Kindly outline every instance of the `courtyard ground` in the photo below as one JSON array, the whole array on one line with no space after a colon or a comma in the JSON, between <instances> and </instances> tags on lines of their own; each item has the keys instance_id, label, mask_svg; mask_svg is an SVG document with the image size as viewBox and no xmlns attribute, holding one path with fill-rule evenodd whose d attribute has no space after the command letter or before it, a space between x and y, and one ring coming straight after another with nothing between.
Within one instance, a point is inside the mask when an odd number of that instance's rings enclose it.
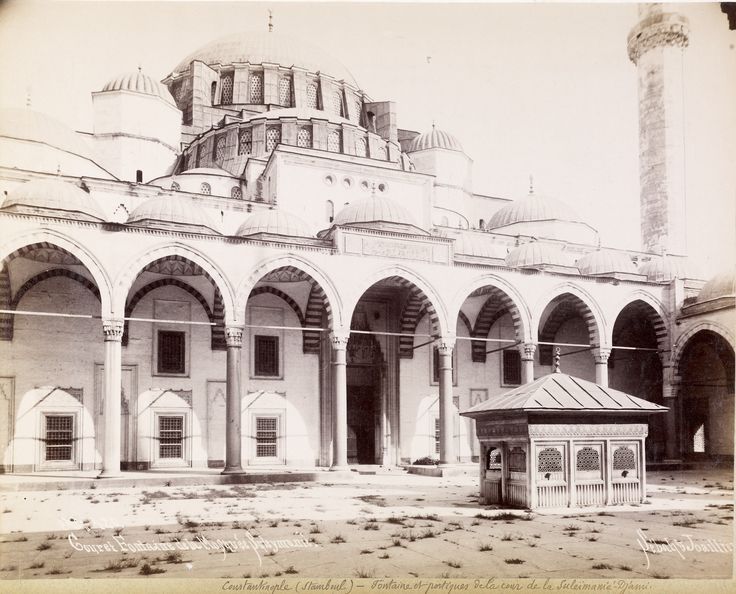
<instances>
[{"instance_id":1,"label":"courtyard ground","mask_svg":"<svg viewBox=\"0 0 736 594\"><path fill-rule=\"evenodd\" d=\"M521 578L731 578L733 569L733 474L729 471L649 472L647 503L641 505L526 512L478 505L476 476L433 478L396 473L352 476L334 483L319 482L149 487L106 487L103 481L96 488L2 492L0 498L0 579L149 577L248 578L272 577Z\"/></svg>"}]
</instances>

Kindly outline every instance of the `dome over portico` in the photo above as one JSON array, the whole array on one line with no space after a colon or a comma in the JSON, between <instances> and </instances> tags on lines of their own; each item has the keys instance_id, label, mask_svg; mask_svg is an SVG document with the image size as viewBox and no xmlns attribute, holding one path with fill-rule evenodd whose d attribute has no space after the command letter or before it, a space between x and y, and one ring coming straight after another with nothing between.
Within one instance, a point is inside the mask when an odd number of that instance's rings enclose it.
<instances>
[{"instance_id":1,"label":"dome over portico","mask_svg":"<svg viewBox=\"0 0 736 594\"><path fill-rule=\"evenodd\" d=\"M56 213L67 216L72 212L76 219L105 221L105 217L102 211L88 193L72 183L57 178L55 179L37 179L26 182L12 189L2 204L2 209L14 212L25 212L34 211L40 214L48 214L52 216Z\"/></svg>"},{"instance_id":2,"label":"dome over portico","mask_svg":"<svg viewBox=\"0 0 736 594\"><path fill-rule=\"evenodd\" d=\"M219 234L219 230L201 206L190 199L185 197L179 197L173 198L165 196L148 199L132 211L128 218L127 223L139 226L170 226L176 229L181 229L210 234L214 232Z\"/></svg>"},{"instance_id":3,"label":"dome over portico","mask_svg":"<svg viewBox=\"0 0 736 594\"><path fill-rule=\"evenodd\" d=\"M704 302L726 297L732 297L736 296L736 273L733 269L718 274L711 278L703 287L697 297L697 302Z\"/></svg>"},{"instance_id":4,"label":"dome over portico","mask_svg":"<svg viewBox=\"0 0 736 594\"><path fill-rule=\"evenodd\" d=\"M493 213L487 225L487 229L495 229L518 223L549 221L583 222L581 218L571 207L557 199L536 194L530 192L526 197L517 200Z\"/></svg>"},{"instance_id":5,"label":"dome over portico","mask_svg":"<svg viewBox=\"0 0 736 594\"><path fill-rule=\"evenodd\" d=\"M291 237L314 237L314 233L306 221L295 215L286 211L279 209L267 209L255 213L247 218L240 226L234 235L245 237L262 233L273 235L279 235Z\"/></svg>"},{"instance_id":6,"label":"dome over portico","mask_svg":"<svg viewBox=\"0 0 736 594\"><path fill-rule=\"evenodd\" d=\"M371 223L385 223L408 226L417 227L414 218L408 210L395 201L387 197L373 194L369 197L357 200L347 206L337 213L334 220L334 225L363 225Z\"/></svg>"}]
</instances>

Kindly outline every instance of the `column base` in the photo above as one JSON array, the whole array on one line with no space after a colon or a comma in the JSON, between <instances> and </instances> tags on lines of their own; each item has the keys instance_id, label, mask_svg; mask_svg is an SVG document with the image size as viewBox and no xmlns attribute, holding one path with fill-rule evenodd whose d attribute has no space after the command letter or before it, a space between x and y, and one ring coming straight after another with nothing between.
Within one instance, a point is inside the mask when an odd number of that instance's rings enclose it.
<instances>
[{"instance_id":1,"label":"column base","mask_svg":"<svg viewBox=\"0 0 736 594\"><path fill-rule=\"evenodd\" d=\"M226 468L222 470L221 474L225 475L234 474L245 474L244 468L240 467L226 467Z\"/></svg>"},{"instance_id":2,"label":"column base","mask_svg":"<svg viewBox=\"0 0 736 594\"><path fill-rule=\"evenodd\" d=\"M122 477L122 472L118 470L106 470L102 469L96 478L97 479L118 478Z\"/></svg>"},{"instance_id":3,"label":"column base","mask_svg":"<svg viewBox=\"0 0 736 594\"><path fill-rule=\"evenodd\" d=\"M350 471L351 469L349 465L345 464L346 465L334 465L329 468L329 471Z\"/></svg>"}]
</instances>

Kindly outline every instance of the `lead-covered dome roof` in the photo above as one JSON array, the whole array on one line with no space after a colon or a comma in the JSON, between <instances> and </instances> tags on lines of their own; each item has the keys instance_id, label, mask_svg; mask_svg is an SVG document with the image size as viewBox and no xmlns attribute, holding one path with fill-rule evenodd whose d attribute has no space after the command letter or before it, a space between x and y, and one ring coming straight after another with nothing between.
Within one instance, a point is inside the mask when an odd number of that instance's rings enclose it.
<instances>
[{"instance_id":1,"label":"lead-covered dome roof","mask_svg":"<svg viewBox=\"0 0 736 594\"><path fill-rule=\"evenodd\" d=\"M433 126L431 131L420 134L413 138L406 151L410 153L425 150L438 148L463 152L462 146L457 138L453 135L445 131L438 129Z\"/></svg>"},{"instance_id":2,"label":"lead-covered dome roof","mask_svg":"<svg viewBox=\"0 0 736 594\"><path fill-rule=\"evenodd\" d=\"M535 241L531 241L515 248L508 253L505 260L506 265L513 268L517 268L547 266L562 266L566 267L570 266L567 256L556 246Z\"/></svg>"},{"instance_id":3,"label":"lead-covered dome roof","mask_svg":"<svg viewBox=\"0 0 736 594\"><path fill-rule=\"evenodd\" d=\"M525 197L517 200L495 212L491 217L487 226L488 229L494 229L517 223L541 221L555 221L582 222L581 218L576 214L574 210L564 203L553 198L531 193Z\"/></svg>"},{"instance_id":4,"label":"lead-covered dome roof","mask_svg":"<svg viewBox=\"0 0 736 594\"><path fill-rule=\"evenodd\" d=\"M684 258L666 256L654 256L649 261L645 262L639 267L638 273L646 275L648 281L659 282L668 282L676 278L697 278L697 273L689 262Z\"/></svg>"},{"instance_id":5,"label":"lead-covered dome roof","mask_svg":"<svg viewBox=\"0 0 736 594\"><path fill-rule=\"evenodd\" d=\"M162 99L171 105L176 106L175 102L167 87L158 81L138 70L139 71L120 75L106 83L103 87L101 92L125 91L154 96Z\"/></svg>"},{"instance_id":6,"label":"lead-covered dome roof","mask_svg":"<svg viewBox=\"0 0 736 594\"><path fill-rule=\"evenodd\" d=\"M102 211L88 193L71 183L58 179L38 179L26 182L12 189L2 205L2 209L12 211L51 211L47 213L40 212L39 214L67 215L74 214L77 219L92 219L104 222L105 217Z\"/></svg>"},{"instance_id":7,"label":"lead-covered dome roof","mask_svg":"<svg viewBox=\"0 0 736 594\"><path fill-rule=\"evenodd\" d=\"M161 196L147 200L134 209L128 217L127 223L142 226L171 226L177 229L181 229L204 233L219 233L219 230L202 207L191 199L180 196L175 197Z\"/></svg>"},{"instance_id":8,"label":"lead-covered dome roof","mask_svg":"<svg viewBox=\"0 0 736 594\"><path fill-rule=\"evenodd\" d=\"M283 67L298 67L312 73L323 73L357 87L357 83L347 68L339 61L321 49L309 43L274 32L244 32L227 36L213 41L193 52L177 65L172 73L176 74L187 71L191 62L197 60L209 65L230 65L238 63L263 64L263 63L276 64Z\"/></svg>"},{"instance_id":9,"label":"lead-covered dome roof","mask_svg":"<svg viewBox=\"0 0 736 594\"><path fill-rule=\"evenodd\" d=\"M576 265L580 273L584 275L598 275L614 273L637 273L637 270L630 256L624 253L610 250L601 249L590 253L577 260Z\"/></svg>"},{"instance_id":10,"label":"lead-covered dome roof","mask_svg":"<svg viewBox=\"0 0 736 594\"><path fill-rule=\"evenodd\" d=\"M335 225L347 225L382 222L401 225L418 226L410 212L404 207L390 198L373 194L369 197L357 200L339 211L334 220Z\"/></svg>"},{"instance_id":11,"label":"lead-covered dome roof","mask_svg":"<svg viewBox=\"0 0 736 594\"><path fill-rule=\"evenodd\" d=\"M711 278L703 287L699 293L697 298L697 302L703 302L725 297L732 297L736 295L736 272L732 270L720 273Z\"/></svg>"},{"instance_id":12,"label":"lead-covered dome roof","mask_svg":"<svg viewBox=\"0 0 736 594\"><path fill-rule=\"evenodd\" d=\"M239 227L235 235L243 237L259 234L261 233L294 237L314 237L314 233L306 222L298 216L280 209L270 209L258 212L248 217Z\"/></svg>"}]
</instances>

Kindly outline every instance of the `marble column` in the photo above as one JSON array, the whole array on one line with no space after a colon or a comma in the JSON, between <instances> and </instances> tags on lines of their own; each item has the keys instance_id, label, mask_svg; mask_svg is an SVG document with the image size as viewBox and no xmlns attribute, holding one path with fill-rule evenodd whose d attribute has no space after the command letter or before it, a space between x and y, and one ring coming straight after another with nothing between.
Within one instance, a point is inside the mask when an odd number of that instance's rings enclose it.
<instances>
[{"instance_id":1,"label":"marble column","mask_svg":"<svg viewBox=\"0 0 736 594\"><path fill-rule=\"evenodd\" d=\"M455 340L454 336L441 338L437 347L439 355L439 409L440 431L440 464L455 464L457 460L454 445L454 426L453 393L452 357Z\"/></svg>"},{"instance_id":2,"label":"marble column","mask_svg":"<svg viewBox=\"0 0 736 594\"><path fill-rule=\"evenodd\" d=\"M679 461L681 454L679 440L680 432L678 431L677 414L677 392L674 383L674 377L673 368L670 360L664 358L664 352L662 355L663 363L662 374L663 396L663 405L669 408L665 415L665 459L668 461Z\"/></svg>"},{"instance_id":3,"label":"marble column","mask_svg":"<svg viewBox=\"0 0 736 594\"><path fill-rule=\"evenodd\" d=\"M533 343L525 343L519 346L519 351L521 355L521 363L522 367L521 372L521 378L522 384L527 384L534 381L534 357L537 345Z\"/></svg>"},{"instance_id":4,"label":"marble column","mask_svg":"<svg viewBox=\"0 0 736 594\"><path fill-rule=\"evenodd\" d=\"M121 388L122 340L124 321L119 319L103 320L103 329L105 345L104 378L104 444L102 469L98 478L108 478L120 476L121 408Z\"/></svg>"},{"instance_id":5,"label":"marble column","mask_svg":"<svg viewBox=\"0 0 736 594\"><path fill-rule=\"evenodd\" d=\"M347 356L346 351L349 338L349 332L332 332L330 336L332 347L332 359L334 392L333 439L333 457L331 470L348 470L347 447L348 430L347 421L347 376L346 372Z\"/></svg>"},{"instance_id":6,"label":"marble column","mask_svg":"<svg viewBox=\"0 0 736 594\"><path fill-rule=\"evenodd\" d=\"M243 334L243 328L239 327L229 326L225 328L227 349L226 368L226 445L224 474L243 473L241 457L242 444L241 429L241 365Z\"/></svg>"},{"instance_id":7,"label":"marble column","mask_svg":"<svg viewBox=\"0 0 736 594\"><path fill-rule=\"evenodd\" d=\"M608 360L612 350L608 348L596 348L591 350L595 363L595 380L597 384L603 387L608 387Z\"/></svg>"}]
</instances>

